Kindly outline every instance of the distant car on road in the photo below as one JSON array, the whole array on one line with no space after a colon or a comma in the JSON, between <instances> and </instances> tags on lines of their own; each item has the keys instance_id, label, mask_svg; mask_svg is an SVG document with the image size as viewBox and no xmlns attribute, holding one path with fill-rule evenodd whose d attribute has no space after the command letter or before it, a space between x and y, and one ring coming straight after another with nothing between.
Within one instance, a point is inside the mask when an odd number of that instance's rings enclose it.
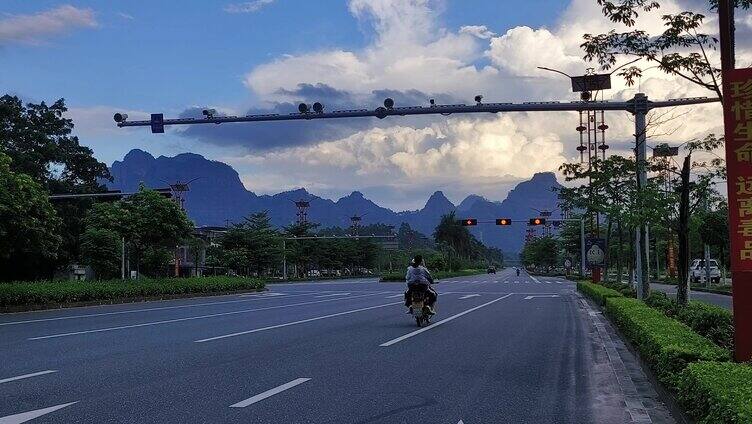
<instances>
[{"instance_id":1,"label":"distant car on road","mask_svg":"<svg viewBox=\"0 0 752 424\"><path fill-rule=\"evenodd\" d=\"M706 271L703 259L694 259L690 266L690 278L691 282L698 283L705 280L706 275ZM720 282L720 270L717 261L712 259L709 261L710 267L710 278L712 283L717 284Z\"/></svg>"},{"instance_id":2,"label":"distant car on road","mask_svg":"<svg viewBox=\"0 0 752 424\"><path fill-rule=\"evenodd\" d=\"M488 267L487 272L489 274L495 274L496 272L496 268L494 267Z\"/></svg>"}]
</instances>

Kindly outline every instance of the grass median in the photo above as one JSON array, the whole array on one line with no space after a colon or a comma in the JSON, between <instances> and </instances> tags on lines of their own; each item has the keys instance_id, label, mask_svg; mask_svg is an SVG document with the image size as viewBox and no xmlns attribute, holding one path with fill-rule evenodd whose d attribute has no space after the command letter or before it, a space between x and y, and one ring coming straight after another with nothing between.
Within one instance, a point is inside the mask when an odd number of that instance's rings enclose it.
<instances>
[{"instance_id":1,"label":"grass median","mask_svg":"<svg viewBox=\"0 0 752 424\"><path fill-rule=\"evenodd\" d=\"M61 306L68 304L91 302L113 302L169 296L255 290L262 290L265 285L263 279L221 276L217 277L170 278L157 279L119 280L93 281L89 280L77 281L70 280L58 281L14 282L0 284L0 308L7 309L16 308L27 309Z\"/></svg>"},{"instance_id":2,"label":"grass median","mask_svg":"<svg viewBox=\"0 0 752 424\"><path fill-rule=\"evenodd\" d=\"M482 274L484 274L488 271L485 269L465 269L467 270L449 271L437 271L431 273L432 277L437 280L448 278L468 276ZM380 282L405 282L405 272L399 272L397 273L388 273L381 276Z\"/></svg>"}]
</instances>

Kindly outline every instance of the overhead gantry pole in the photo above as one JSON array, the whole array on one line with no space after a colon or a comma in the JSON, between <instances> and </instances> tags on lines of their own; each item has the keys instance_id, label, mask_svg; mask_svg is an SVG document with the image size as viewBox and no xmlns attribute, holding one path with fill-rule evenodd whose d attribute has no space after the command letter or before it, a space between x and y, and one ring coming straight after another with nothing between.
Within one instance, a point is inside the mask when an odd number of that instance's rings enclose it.
<instances>
[{"instance_id":1,"label":"overhead gantry pole","mask_svg":"<svg viewBox=\"0 0 752 424\"><path fill-rule=\"evenodd\" d=\"M635 116L635 147L638 190L642 190L647 184L646 157L646 141L647 137L646 116L651 109L721 102L718 98L698 97L650 101L644 93L638 93L629 101L585 101L563 102L552 101L513 103L482 103L482 96L475 96L475 105L457 104L437 105L431 98L429 106L395 107L394 102L391 98L385 99L384 105L373 109L356 109L325 112L322 103L314 103L312 108L303 102L299 106L299 113L281 114L268 114L237 116L216 116L216 111L212 109L203 110L204 118L184 118L164 119L163 114L152 114L150 120L128 121L125 113L115 113L114 118L118 127L131 127L150 126L153 133L163 133L165 126L174 125L215 124L247 122L263 122L372 117L381 119L392 116L469 114L480 113L588 111L601 110L630 112ZM648 276L645 270L648 261L644 254L648 251L649 241L646 236L646 222L642 222L636 230L636 281L638 296L642 298L647 295L647 283Z\"/></svg>"},{"instance_id":2,"label":"overhead gantry pole","mask_svg":"<svg viewBox=\"0 0 752 424\"><path fill-rule=\"evenodd\" d=\"M348 118L373 117L381 119L392 116L403 116L439 114L444 115L455 114L525 112L585 111L594 110L626 111L634 114L636 97L628 101L525 102L521 103L486 103L478 102L474 105L459 104L403 107L394 107L392 99L386 99L385 104L391 104L391 107L381 106L374 109L362 109L340 110L329 112L311 110L304 103L299 106L300 113L247 115L243 116L216 116L208 110L204 110L205 118L180 118L164 119L162 114L152 114L152 120L127 121L127 115L120 113L114 114L118 127L127 127L150 126L154 127L176 125L211 124L250 122L264 122ZM643 95L647 104L647 110L658 108L718 102L717 98L700 97L668 100L655 102L650 101Z\"/></svg>"}]
</instances>

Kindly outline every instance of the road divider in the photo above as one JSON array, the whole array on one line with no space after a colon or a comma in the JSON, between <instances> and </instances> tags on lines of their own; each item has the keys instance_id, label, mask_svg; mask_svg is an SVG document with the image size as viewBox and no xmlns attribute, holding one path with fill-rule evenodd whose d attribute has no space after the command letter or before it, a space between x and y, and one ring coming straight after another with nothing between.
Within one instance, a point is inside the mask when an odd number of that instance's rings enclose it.
<instances>
[{"instance_id":1,"label":"road divider","mask_svg":"<svg viewBox=\"0 0 752 424\"><path fill-rule=\"evenodd\" d=\"M218 336L197 340L194 341L197 343L201 343L249 334L295 325L326 319L339 316L351 314L368 310L401 304L404 302L394 302L385 304L362 308L311 318L275 325L255 329L239 332Z\"/></svg>"},{"instance_id":2,"label":"road divider","mask_svg":"<svg viewBox=\"0 0 752 424\"><path fill-rule=\"evenodd\" d=\"M234 404L229 406L232 408L244 408L250 405L285 391L311 380L311 378L299 378L259 394L247 399Z\"/></svg>"},{"instance_id":3,"label":"road divider","mask_svg":"<svg viewBox=\"0 0 752 424\"><path fill-rule=\"evenodd\" d=\"M24 324L43 322L74 319L87 318L103 316L127 314L143 312L158 311L166 310L218 305L246 302L257 300L263 300L271 298L267 296L248 299L208 302L194 304L135 309L131 310L107 312L56 317L32 319L19 321L1 322L0 326L4 326ZM307 294L294 294L285 296L288 297L304 296ZM34 314L39 313L49 312L50 310L34 312Z\"/></svg>"},{"instance_id":4,"label":"road divider","mask_svg":"<svg viewBox=\"0 0 752 424\"><path fill-rule=\"evenodd\" d=\"M0 379L0 384L15 381L29 378L37 376L44 375L57 372L57 370L47 370L43 371L21 375L19 376L2 379Z\"/></svg>"},{"instance_id":5,"label":"road divider","mask_svg":"<svg viewBox=\"0 0 752 424\"><path fill-rule=\"evenodd\" d=\"M506 295L485 303L469 309L460 313L451 316L428 326L396 338L381 344L380 347L388 347L407 339L415 336L429 330L437 328L441 325L451 321L472 312L512 296L512 293Z\"/></svg>"},{"instance_id":6,"label":"road divider","mask_svg":"<svg viewBox=\"0 0 752 424\"><path fill-rule=\"evenodd\" d=\"M157 321L128 325L64 333L53 334L49 335L28 338L28 340L38 340L102 332L112 331L149 326L202 319L246 313L269 310L300 306L329 302L375 296L384 292L380 293L352 296L345 298L340 298L328 299L273 306L218 313L197 316Z\"/></svg>"}]
</instances>

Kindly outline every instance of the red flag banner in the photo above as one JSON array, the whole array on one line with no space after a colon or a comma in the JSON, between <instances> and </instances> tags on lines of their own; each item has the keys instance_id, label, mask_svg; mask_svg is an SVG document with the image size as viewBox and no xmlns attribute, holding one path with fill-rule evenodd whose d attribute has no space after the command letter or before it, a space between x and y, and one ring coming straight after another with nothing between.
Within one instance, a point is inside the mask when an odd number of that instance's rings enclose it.
<instances>
[{"instance_id":1,"label":"red flag banner","mask_svg":"<svg viewBox=\"0 0 752 424\"><path fill-rule=\"evenodd\" d=\"M725 73L724 78L727 89L725 94L724 103L726 153L729 193L728 191L729 207L731 251L731 265L733 271L752 271L752 68L731 70Z\"/></svg>"},{"instance_id":2,"label":"red flag banner","mask_svg":"<svg viewBox=\"0 0 752 424\"><path fill-rule=\"evenodd\" d=\"M732 280L735 345L735 357L737 361L752 361L752 68L723 71L725 144L729 214L729 228Z\"/></svg>"}]
</instances>

